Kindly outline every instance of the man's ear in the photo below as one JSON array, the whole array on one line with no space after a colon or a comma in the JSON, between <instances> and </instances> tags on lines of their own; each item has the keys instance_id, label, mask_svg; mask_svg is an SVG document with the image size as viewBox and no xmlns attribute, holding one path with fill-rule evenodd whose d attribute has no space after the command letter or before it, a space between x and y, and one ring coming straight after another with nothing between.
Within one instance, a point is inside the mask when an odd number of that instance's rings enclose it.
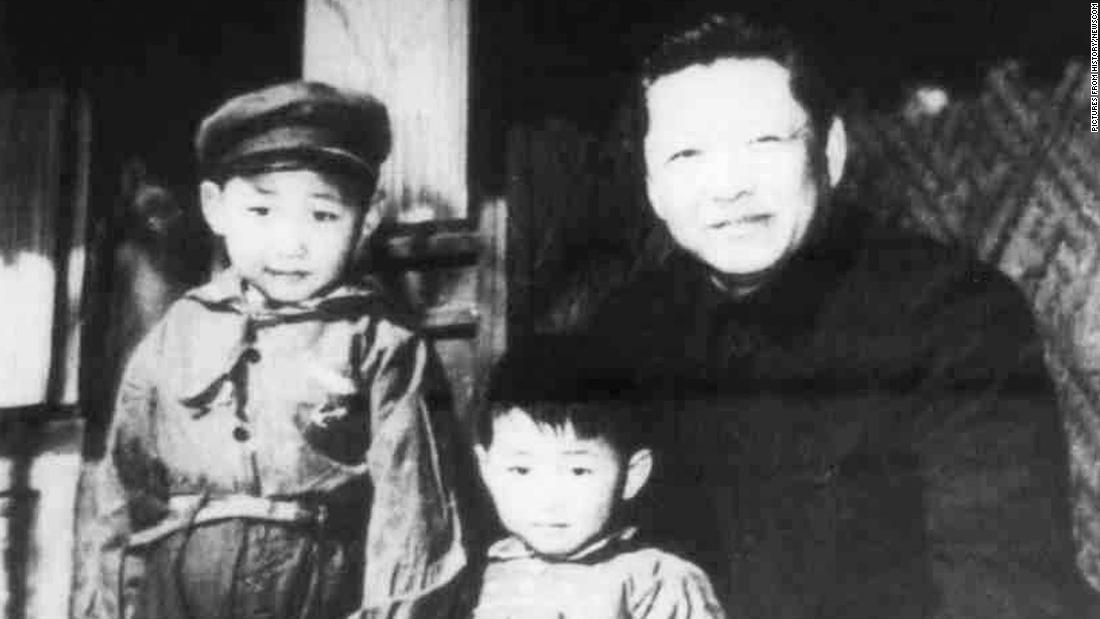
<instances>
[{"instance_id":1,"label":"man's ear","mask_svg":"<svg viewBox=\"0 0 1100 619\"><path fill-rule=\"evenodd\" d=\"M848 145L846 130L841 117L834 117L828 132L825 150L825 154L830 187L836 187L842 178L847 157Z\"/></svg>"},{"instance_id":2,"label":"man's ear","mask_svg":"<svg viewBox=\"0 0 1100 619\"><path fill-rule=\"evenodd\" d=\"M626 477L621 497L625 500L633 499L644 487L648 481L652 472L653 464L653 455L651 449L640 449L631 455L626 467Z\"/></svg>"},{"instance_id":3,"label":"man's ear","mask_svg":"<svg viewBox=\"0 0 1100 619\"><path fill-rule=\"evenodd\" d=\"M662 207L662 201L660 200L659 191L655 186L655 182L652 176L646 174L645 179L646 196L652 211L660 220L664 221L665 217Z\"/></svg>"},{"instance_id":4,"label":"man's ear","mask_svg":"<svg viewBox=\"0 0 1100 619\"><path fill-rule=\"evenodd\" d=\"M488 457L487 452L484 446L479 444L474 446L474 451L479 471L483 479L485 478L488 466L487 461Z\"/></svg>"},{"instance_id":5,"label":"man's ear","mask_svg":"<svg viewBox=\"0 0 1100 619\"><path fill-rule=\"evenodd\" d=\"M643 138L640 143L640 153L639 172L644 178L646 197L652 211L662 221L666 220L661 191L658 182L650 172L650 161L653 159L649 150L647 141Z\"/></svg>"},{"instance_id":6,"label":"man's ear","mask_svg":"<svg viewBox=\"0 0 1100 619\"><path fill-rule=\"evenodd\" d=\"M662 191L658 180L649 172L648 163L643 162L641 171L644 177L646 197L652 211L661 221L667 221L665 209L664 208L665 202L662 198ZM646 160L648 162L648 154L645 154Z\"/></svg>"},{"instance_id":7,"label":"man's ear","mask_svg":"<svg viewBox=\"0 0 1100 619\"><path fill-rule=\"evenodd\" d=\"M212 181L208 180L204 180L200 185L199 190L203 216L208 225L215 234L222 235L225 226L224 219L224 210L222 206L223 199L221 187Z\"/></svg>"}]
</instances>

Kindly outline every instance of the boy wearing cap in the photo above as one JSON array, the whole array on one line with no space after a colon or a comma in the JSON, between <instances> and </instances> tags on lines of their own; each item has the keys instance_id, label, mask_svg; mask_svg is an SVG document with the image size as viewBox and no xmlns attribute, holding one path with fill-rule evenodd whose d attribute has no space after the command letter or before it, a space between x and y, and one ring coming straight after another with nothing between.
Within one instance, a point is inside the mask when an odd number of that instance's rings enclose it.
<instances>
[{"instance_id":1,"label":"boy wearing cap","mask_svg":"<svg viewBox=\"0 0 1100 619\"><path fill-rule=\"evenodd\" d=\"M182 618L229 617L300 618L362 616L439 616L441 610L424 608L465 564L450 472L453 430L422 404L421 389L428 351L423 341L397 320L374 286L349 276L349 267L390 141L386 110L373 98L315 83L294 81L231 99L203 122L196 137L203 214L212 230L224 240L230 267L174 304L133 354L120 386L106 455L98 480L99 521L97 589L78 612L81 616Z\"/></svg>"}]
</instances>

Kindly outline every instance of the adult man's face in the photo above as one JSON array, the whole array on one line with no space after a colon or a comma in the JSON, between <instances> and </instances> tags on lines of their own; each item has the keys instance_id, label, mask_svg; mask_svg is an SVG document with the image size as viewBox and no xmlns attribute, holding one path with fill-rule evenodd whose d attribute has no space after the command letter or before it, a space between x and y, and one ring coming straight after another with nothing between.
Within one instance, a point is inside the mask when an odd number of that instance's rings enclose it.
<instances>
[{"instance_id":1,"label":"adult man's face","mask_svg":"<svg viewBox=\"0 0 1100 619\"><path fill-rule=\"evenodd\" d=\"M827 180L816 168L811 149L814 137L809 115L790 92L790 71L770 59L729 59L705 65L694 65L656 79L645 92L649 123L644 145L649 199L657 215L663 220L678 244L723 274L749 277L763 272L792 254L802 244L824 191L839 180L845 153L845 138L840 120L834 120L826 145Z\"/></svg>"}]
</instances>

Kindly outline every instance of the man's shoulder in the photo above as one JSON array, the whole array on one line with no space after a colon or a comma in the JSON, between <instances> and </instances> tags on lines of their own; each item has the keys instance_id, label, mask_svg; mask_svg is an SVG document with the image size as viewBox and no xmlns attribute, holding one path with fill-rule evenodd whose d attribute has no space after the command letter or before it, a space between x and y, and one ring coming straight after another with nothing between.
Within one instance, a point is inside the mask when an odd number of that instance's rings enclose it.
<instances>
[{"instance_id":1,"label":"man's shoulder","mask_svg":"<svg viewBox=\"0 0 1100 619\"><path fill-rule=\"evenodd\" d=\"M960 245L946 243L921 233L891 225L877 223L867 225L863 231L860 252L861 264L872 271L884 275L917 279L926 279L932 276L967 270L993 271L982 263L975 256Z\"/></svg>"},{"instance_id":2,"label":"man's shoulder","mask_svg":"<svg viewBox=\"0 0 1100 619\"><path fill-rule=\"evenodd\" d=\"M1010 278L969 249L959 244L948 244L918 233L887 226L874 226L868 230L856 267L851 275L852 283L870 297L884 295L907 300L909 307L915 310L943 310L969 305L985 311L1014 312L1030 319L1030 310L1022 293Z\"/></svg>"}]
</instances>

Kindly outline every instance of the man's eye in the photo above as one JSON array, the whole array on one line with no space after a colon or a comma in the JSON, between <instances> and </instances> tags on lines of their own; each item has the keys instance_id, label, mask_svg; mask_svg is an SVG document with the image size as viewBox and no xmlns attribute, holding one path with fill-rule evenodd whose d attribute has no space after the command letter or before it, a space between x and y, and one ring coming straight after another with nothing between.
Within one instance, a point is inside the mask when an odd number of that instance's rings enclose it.
<instances>
[{"instance_id":1,"label":"man's eye","mask_svg":"<svg viewBox=\"0 0 1100 619\"><path fill-rule=\"evenodd\" d=\"M263 206L251 206L246 210L251 214L260 217L265 217L270 214L270 208Z\"/></svg>"},{"instance_id":2,"label":"man's eye","mask_svg":"<svg viewBox=\"0 0 1100 619\"><path fill-rule=\"evenodd\" d=\"M693 148L679 150L673 153L668 159L669 162L695 157L701 154L701 150Z\"/></svg>"},{"instance_id":3,"label":"man's eye","mask_svg":"<svg viewBox=\"0 0 1100 619\"><path fill-rule=\"evenodd\" d=\"M524 476L530 474L530 468L526 466L518 465L508 466L507 469L508 472L517 475Z\"/></svg>"},{"instance_id":4,"label":"man's eye","mask_svg":"<svg viewBox=\"0 0 1100 619\"><path fill-rule=\"evenodd\" d=\"M335 221L339 219L339 215L336 213L325 211L314 211L313 216L315 221L320 222L330 222Z\"/></svg>"},{"instance_id":5,"label":"man's eye","mask_svg":"<svg viewBox=\"0 0 1100 619\"><path fill-rule=\"evenodd\" d=\"M763 144L776 143L780 142L785 141L781 136L775 135L763 135L755 138L750 141L750 144Z\"/></svg>"},{"instance_id":6,"label":"man's eye","mask_svg":"<svg viewBox=\"0 0 1100 619\"><path fill-rule=\"evenodd\" d=\"M792 143L797 141L803 134L806 129L800 129L788 134L762 134L748 141L750 145L768 145Z\"/></svg>"}]
</instances>

